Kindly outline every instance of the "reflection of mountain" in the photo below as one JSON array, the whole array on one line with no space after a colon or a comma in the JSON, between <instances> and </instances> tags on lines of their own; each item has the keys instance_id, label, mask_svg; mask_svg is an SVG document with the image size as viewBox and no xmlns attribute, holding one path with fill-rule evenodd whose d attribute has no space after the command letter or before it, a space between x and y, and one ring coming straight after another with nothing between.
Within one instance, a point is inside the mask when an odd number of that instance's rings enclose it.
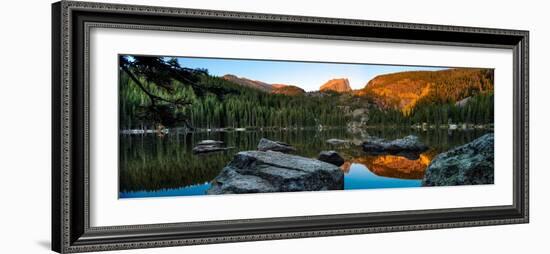
<instances>
[{"instance_id":1,"label":"reflection of mountain","mask_svg":"<svg viewBox=\"0 0 550 254\"><path fill-rule=\"evenodd\" d=\"M347 162L343 162L345 163L341 165L340 168L345 174L349 173L351 168L352 163L349 161L345 161Z\"/></svg>"},{"instance_id":2,"label":"reflection of mountain","mask_svg":"<svg viewBox=\"0 0 550 254\"><path fill-rule=\"evenodd\" d=\"M345 173L349 172L352 163L356 163L361 164L368 168L373 173L380 176L404 179L422 179L424 175L425 170L433 158L436 154L432 151L428 151L419 155L419 158L415 160L411 160L401 156L391 155L379 155L375 156L369 155L355 158L345 163L341 168Z\"/></svg>"}]
</instances>

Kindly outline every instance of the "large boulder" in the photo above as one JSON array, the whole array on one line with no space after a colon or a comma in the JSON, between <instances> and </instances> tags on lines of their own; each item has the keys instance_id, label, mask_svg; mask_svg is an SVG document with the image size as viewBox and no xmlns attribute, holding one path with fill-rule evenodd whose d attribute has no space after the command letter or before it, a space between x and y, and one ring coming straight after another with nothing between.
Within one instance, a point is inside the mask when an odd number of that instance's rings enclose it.
<instances>
[{"instance_id":1,"label":"large boulder","mask_svg":"<svg viewBox=\"0 0 550 254\"><path fill-rule=\"evenodd\" d=\"M296 149L290 145L283 142L277 141L273 141L265 138L261 138L258 144L257 149L260 151L274 151L286 153L296 151Z\"/></svg>"},{"instance_id":2,"label":"large boulder","mask_svg":"<svg viewBox=\"0 0 550 254\"><path fill-rule=\"evenodd\" d=\"M328 163L313 159L271 151L264 152L260 151L244 151L236 154L233 159L227 166L223 168L219 175L211 181L211 187L207 190L207 194L250 193L279 192L304 191L333 190L343 190L344 178L343 172L336 166Z\"/></svg>"},{"instance_id":3,"label":"large boulder","mask_svg":"<svg viewBox=\"0 0 550 254\"><path fill-rule=\"evenodd\" d=\"M401 139L397 139L389 141L381 138L373 137L369 137L362 145L364 151L371 154L385 154L400 155L410 159L418 159L420 154L428 149L428 147L419 141L418 137L413 135L409 135Z\"/></svg>"},{"instance_id":4,"label":"large boulder","mask_svg":"<svg viewBox=\"0 0 550 254\"><path fill-rule=\"evenodd\" d=\"M482 136L469 143L452 149L444 153L439 154L432 160L425 173L422 183L423 186L442 186L463 185L490 184L494 183L494 135L491 133Z\"/></svg>"},{"instance_id":5,"label":"large boulder","mask_svg":"<svg viewBox=\"0 0 550 254\"><path fill-rule=\"evenodd\" d=\"M341 166L346 161L335 151L323 151L319 154L318 158L321 162L322 161L338 166Z\"/></svg>"}]
</instances>

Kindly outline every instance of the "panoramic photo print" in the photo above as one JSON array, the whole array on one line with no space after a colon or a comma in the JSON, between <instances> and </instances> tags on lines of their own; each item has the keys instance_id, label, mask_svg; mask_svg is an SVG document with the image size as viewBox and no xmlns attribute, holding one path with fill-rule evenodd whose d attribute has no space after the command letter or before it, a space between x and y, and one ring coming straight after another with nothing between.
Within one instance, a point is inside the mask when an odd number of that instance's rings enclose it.
<instances>
[{"instance_id":1,"label":"panoramic photo print","mask_svg":"<svg viewBox=\"0 0 550 254\"><path fill-rule=\"evenodd\" d=\"M119 198L131 198L308 191L352 190L494 184L494 69L287 61L160 56L119 55L118 114L119 118Z\"/></svg>"}]
</instances>

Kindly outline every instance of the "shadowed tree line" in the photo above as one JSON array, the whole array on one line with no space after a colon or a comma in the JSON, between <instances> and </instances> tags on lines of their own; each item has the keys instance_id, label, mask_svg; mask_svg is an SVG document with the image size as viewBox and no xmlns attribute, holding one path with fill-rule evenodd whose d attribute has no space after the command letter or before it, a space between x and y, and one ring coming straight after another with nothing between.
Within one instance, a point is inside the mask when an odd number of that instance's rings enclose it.
<instances>
[{"instance_id":1,"label":"shadowed tree line","mask_svg":"<svg viewBox=\"0 0 550 254\"><path fill-rule=\"evenodd\" d=\"M435 103L423 101L414 106L406 115L399 109L386 109L372 108L369 112L369 119L368 123L374 125L403 125L407 126L418 123L441 124L456 123L479 124L489 124L494 123L494 97L492 92L479 94L471 97L466 105L457 105L453 102Z\"/></svg>"},{"instance_id":2,"label":"shadowed tree line","mask_svg":"<svg viewBox=\"0 0 550 254\"><path fill-rule=\"evenodd\" d=\"M349 118L342 113L337 104L336 95L331 95L316 97L302 95L296 96L290 96L282 94L273 94L242 86L222 78L210 75L207 70L186 68L179 65L176 58L132 56L120 56L120 92L120 125L122 129L143 128L153 128L158 124L165 126L185 126L191 129L198 128L216 128L229 127L264 128L311 127L320 125L327 126L343 126Z\"/></svg>"},{"instance_id":3,"label":"shadowed tree line","mask_svg":"<svg viewBox=\"0 0 550 254\"><path fill-rule=\"evenodd\" d=\"M141 97L147 97L146 101L141 100L138 110L134 112L140 119L154 123L159 123L168 126L173 126L181 122L188 127L193 128L189 121L189 116L185 115L182 109L194 103L183 96L178 96L177 91L183 87L188 87L196 94L200 96L207 94L212 94L222 99L224 95L237 92L236 90L226 87L205 84L201 82L201 76L207 76L209 71L202 69L193 69L180 66L176 58L155 57L143 56L119 56L119 66L121 73L121 80L125 81L120 86L128 85L130 79L142 94ZM126 98L122 96L122 101L126 103Z\"/></svg>"}]
</instances>

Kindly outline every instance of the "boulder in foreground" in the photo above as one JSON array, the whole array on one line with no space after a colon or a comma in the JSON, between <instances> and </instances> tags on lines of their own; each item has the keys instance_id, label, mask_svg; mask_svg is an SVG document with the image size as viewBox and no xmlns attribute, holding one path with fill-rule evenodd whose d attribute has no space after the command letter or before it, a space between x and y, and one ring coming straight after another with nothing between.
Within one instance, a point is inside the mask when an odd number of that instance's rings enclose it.
<instances>
[{"instance_id":1,"label":"boulder in foreground","mask_svg":"<svg viewBox=\"0 0 550 254\"><path fill-rule=\"evenodd\" d=\"M422 183L423 186L442 186L465 185L490 184L494 184L494 135L491 133L482 136L475 140L469 143L452 149L444 153L437 155L432 161L426 170Z\"/></svg>"},{"instance_id":2,"label":"boulder in foreground","mask_svg":"<svg viewBox=\"0 0 550 254\"><path fill-rule=\"evenodd\" d=\"M274 151L286 153L296 151L296 149L290 145L283 142L277 141L273 141L265 138L261 138L258 144L257 149L260 151Z\"/></svg>"},{"instance_id":3,"label":"boulder in foreground","mask_svg":"<svg viewBox=\"0 0 550 254\"><path fill-rule=\"evenodd\" d=\"M336 166L328 163L313 159L271 151L264 152L260 151L244 151L236 154L233 159L227 166L223 168L219 175L211 181L211 187L207 190L207 194L253 193L278 192L307 191L332 190L339 190L343 189L344 183L344 176L342 171Z\"/></svg>"}]
</instances>

